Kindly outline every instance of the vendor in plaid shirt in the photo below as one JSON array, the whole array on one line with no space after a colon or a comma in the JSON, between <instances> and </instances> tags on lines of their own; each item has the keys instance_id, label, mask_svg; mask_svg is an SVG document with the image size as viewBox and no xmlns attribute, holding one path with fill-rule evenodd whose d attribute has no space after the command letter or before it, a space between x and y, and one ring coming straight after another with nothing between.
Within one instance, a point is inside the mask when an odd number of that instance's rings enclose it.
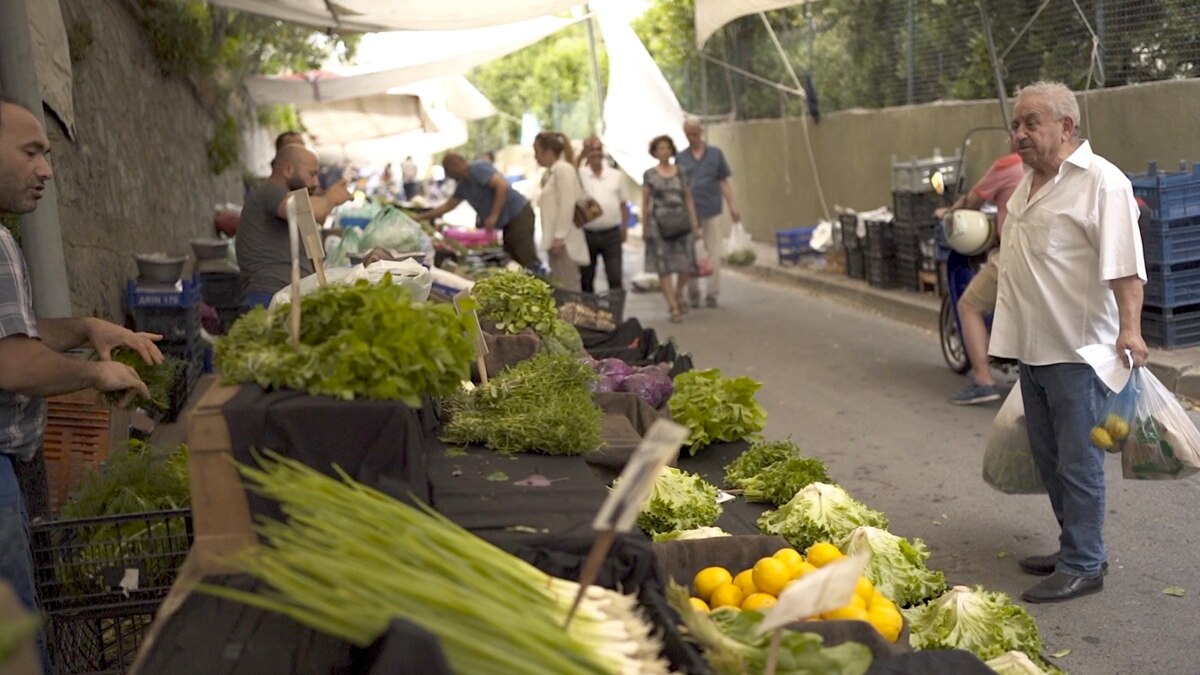
<instances>
[{"instance_id":1,"label":"vendor in plaid shirt","mask_svg":"<svg viewBox=\"0 0 1200 675\"><path fill-rule=\"evenodd\" d=\"M10 584L21 601L32 611L37 608L24 502L17 480L18 466L32 459L41 448L46 419L45 397L91 388L103 391L127 392L125 403L138 393L149 398L148 389L132 368L108 359L115 347L129 347L150 363L162 363L162 355L154 343L160 336L134 332L100 319L36 319L33 310L30 284L21 252L9 229L0 226L0 578ZM0 216L33 212L52 173L48 160L49 142L38 118L21 104L0 97ZM100 356L100 361L87 361L62 355L67 351L89 343Z\"/></svg>"}]
</instances>

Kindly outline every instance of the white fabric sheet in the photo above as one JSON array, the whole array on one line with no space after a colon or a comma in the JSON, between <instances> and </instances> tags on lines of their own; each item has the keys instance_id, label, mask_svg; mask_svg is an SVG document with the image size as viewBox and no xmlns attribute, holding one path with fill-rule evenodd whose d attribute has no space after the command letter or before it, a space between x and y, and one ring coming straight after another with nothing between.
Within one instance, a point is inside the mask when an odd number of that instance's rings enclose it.
<instances>
[{"instance_id":1,"label":"white fabric sheet","mask_svg":"<svg viewBox=\"0 0 1200 675\"><path fill-rule=\"evenodd\" d=\"M698 48L702 49L709 38L723 26L740 17L781 8L805 4L805 0L695 0L695 30Z\"/></svg>"},{"instance_id":2,"label":"white fabric sheet","mask_svg":"<svg viewBox=\"0 0 1200 675\"><path fill-rule=\"evenodd\" d=\"M339 0L333 3L322 0L209 0L213 4L321 28L337 28L345 31L362 32L397 30L452 30L490 26L560 13L582 3L577 0L455 0L437 3L426 0Z\"/></svg>"}]
</instances>

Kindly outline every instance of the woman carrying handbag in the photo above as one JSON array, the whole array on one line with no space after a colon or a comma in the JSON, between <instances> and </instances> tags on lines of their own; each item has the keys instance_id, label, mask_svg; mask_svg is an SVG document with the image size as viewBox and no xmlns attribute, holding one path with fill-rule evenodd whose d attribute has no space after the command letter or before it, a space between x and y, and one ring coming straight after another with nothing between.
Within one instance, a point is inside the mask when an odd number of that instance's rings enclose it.
<instances>
[{"instance_id":1,"label":"woman carrying handbag","mask_svg":"<svg viewBox=\"0 0 1200 675\"><path fill-rule=\"evenodd\" d=\"M537 163L546 169L542 182L542 189L538 202L541 214L542 232L541 248L547 252L550 271L550 282L554 287L577 292L581 289L580 266L588 264L590 257L584 233L575 223L576 204L583 195L578 175L573 164L573 152L566 136L556 132L540 132L535 139L533 147Z\"/></svg>"},{"instance_id":2,"label":"woman carrying handbag","mask_svg":"<svg viewBox=\"0 0 1200 675\"><path fill-rule=\"evenodd\" d=\"M645 269L659 274L662 291L668 303L672 322L681 323L688 308L682 296L690 278L698 273L695 244L700 231L693 201L684 170L670 162L677 152L670 136L663 135L651 140L650 153L658 160L659 164L645 172L643 184L643 199L644 235L646 251Z\"/></svg>"}]
</instances>

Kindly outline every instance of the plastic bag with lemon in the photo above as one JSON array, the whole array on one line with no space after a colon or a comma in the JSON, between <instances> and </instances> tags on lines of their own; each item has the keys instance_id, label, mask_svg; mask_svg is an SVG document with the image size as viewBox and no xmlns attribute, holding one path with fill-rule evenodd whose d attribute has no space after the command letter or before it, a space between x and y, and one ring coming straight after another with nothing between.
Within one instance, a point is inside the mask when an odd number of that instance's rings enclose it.
<instances>
[{"instance_id":1,"label":"plastic bag with lemon","mask_svg":"<svg viewBox=\"0 0 1200 675\"><path fill-rule=\"evenodd\" d=\"M734 574L722 567L707 567L697 573L693 580L693 596L689 599L693 609L704 612L726 609L762 611L775 604L780 593L793 582L827 564L843 557L842 552L830 542L819 542L810 546L805 555L793 548L782 548L771 556L761 558L751 567ZM854 597L848 605L808 619L813 620L858 620L868 622L888 641L894 642L898 640L903 624L901 613L894 602L877 589L866 576L859 578Z\"/></svg>"},{"instance_id":2,"label":"plastic bag with lemon","mask_svg":"<svg viewBox=\"0 0 1200 675\"><path fill-rule=\"evenodd\" d=\"M1101 449L1113 453L1121 453L1136 418L1137 406L1142 390L1140 369L1135 367L1125 387L1121 391L1111 395L1107 401L1089 435L1092 444Z\"/></svg>"}]
</instances>

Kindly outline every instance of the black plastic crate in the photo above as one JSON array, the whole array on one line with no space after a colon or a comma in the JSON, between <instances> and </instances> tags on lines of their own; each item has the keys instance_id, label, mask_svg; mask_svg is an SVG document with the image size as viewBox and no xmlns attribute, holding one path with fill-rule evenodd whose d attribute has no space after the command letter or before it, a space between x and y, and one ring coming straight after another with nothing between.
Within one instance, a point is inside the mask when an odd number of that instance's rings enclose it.
<instances>
[{"instance_id":1,"label":"black plastic crate","mask_svg":"<svg viewBox=\"0 0 1200 675\"><path fill-rule=\"evenodd\" d=\"M856 213L839 213L838 220L840 225L841 239L841 246L848 251L853 250L861 250L862 244L858 238L857 231L857 226L858 218Z\"/></svg>"},{"instance_id":2,"label":"black plastic crate","mask_svg":"<svg viewBox=\"0 0 1200 675\"><path fill-rule=\"evenodd\" d=\"M1150 345L1169 349L1174 348L1200 345L1200 303L1186 306L1165 308L1148 305L1143 307L1142 318L1142 332L1145 340Z\"/></svg>"},{"instance_id":3,"label":"black plastic crate","mask_svg":"<svg viewBox=\"0 0 1200 675\"><path fill-rule=\"evenodd\" d=\"M31 526L30 535L37 587L43 609L48 612L85 607L161 599L175 581L176 571L185 558L192 541L191 509L175 510L39 522Z\"/></svg>"},{"instance_id":4,"label":"black plastic crate","mask_svg":"<svg viewBox=\"0 0 1200 675\"><path fill-rule=\"evenodd\" d=\"M934 227L929 225L913 228L894 227L894 237L897 255L905 255L915 258L923 255L922 248L923 243L934 238Z\"/></svg>"},{"instance_id":5,"label":"black plastic crate","mask_svg":"<svg viewBox=\"0 0 1200 675\"><path fill-rule=\"evenodd\" d=\"M868 254L866 258L866 269L867 281L871 286L885 289L896 288L898 284L898 274L897 261L894 256L882 257L873 256Z\"/></svg>"},{"instance_id":6,"label":"black plastic crate","mask_svg":"<svg viewBox=\"0 0 1200 675\"><path fill-rule=\"evenodd\" d=\"M164 344L191 344L200 337L201 322L198 303L185 307L137 307L129 309L129 320L134 330L162 335Z\"/></svg>"},{"instance_id":7,"label":"black plastic crate","mask_svg":"<svg viewBox=\"0 0 1200 675\"><path fill-rule=\"evenodd\" d=\"M200 281L201 295L204 302L217 309L230 308L236 308L240 305L241 291L241 278L238 272L211 272L200 274Z\"/></svg>"},{"instance_id":8,"label":"black plastic crate","mask_svg":"<svg viewBox=\"0 0 1200 675\"><path fill-rule=\"evenodd\" d=\"M46 616L46 631L48 647L55 665L51 672L55 675L124 675L134 663L146 632L153 622L161 600L152 600L49 612Z\"/></svg>"},{"instance_id":9,"label":"black plastic crate","mask_svg":"<svg viewBox=\"0 0 1200 675\"><path fill-rule=\"evenodd\" d=\"M865 222L866 232L866 255L881 258L894 255L896 250L892 221L868 220Z\"/></svg>"},{"instance_id":10,"label":"black plastic crate","mask_svg":"<svg viewBox=\"0 0 1200 675\"><path fill-rule=\"evenodd\" d=\"M626 294L623 289L615 289L596 294L560 289L555 288L554 295L560 318L578 327L604 331L612 331L623 322L623 316Z\"/></svg>"},{"instance_id":11,"label":"black plastic crate","mask_svg":"<svg viewBox=\"0 0 1200 675\"><path fill-rule=\"evenodd\" d=\"M896 281L899 287L909 290L916 291L921 291L923 287L920 274L922 268L919 256L913 257L902 255L898 255L896 259Z\"/></svg>"},{"instance_id":12,"label":"black plastic crate","mask_svg":"<svg viewBox=\"0 0 1200 675\"><path fill-rule=\"evenodd\" d=\"M893 210L896 222L900 223L927 224L933 219L933 210L943 205L944 199L935 192L909 192L895 191L893 195Z\"/></svg>"},{"instance_id":13,"label":"black plastic crate","mask_svg":"<svg viewBox=\"0 0 1200 675\"><path fill-rule=\"evenodd\" d=\"M1151 264L1147 266L1148 281L1144 288L1144 303L1158 307L1173 307L1200 303L1200 260L1162 265Z\"/></svg>"},{"instance_id":14,"label":"black plastic crate","mask_svg":"<svg viewBox=\"0 0 1200 675\"><path fill-rule=\"evenodd\" d=\"M847 277L860 280L866 280L866 266L865 255L861 249L853 250L846 249Z\"/></svg>"}]
</instances>

